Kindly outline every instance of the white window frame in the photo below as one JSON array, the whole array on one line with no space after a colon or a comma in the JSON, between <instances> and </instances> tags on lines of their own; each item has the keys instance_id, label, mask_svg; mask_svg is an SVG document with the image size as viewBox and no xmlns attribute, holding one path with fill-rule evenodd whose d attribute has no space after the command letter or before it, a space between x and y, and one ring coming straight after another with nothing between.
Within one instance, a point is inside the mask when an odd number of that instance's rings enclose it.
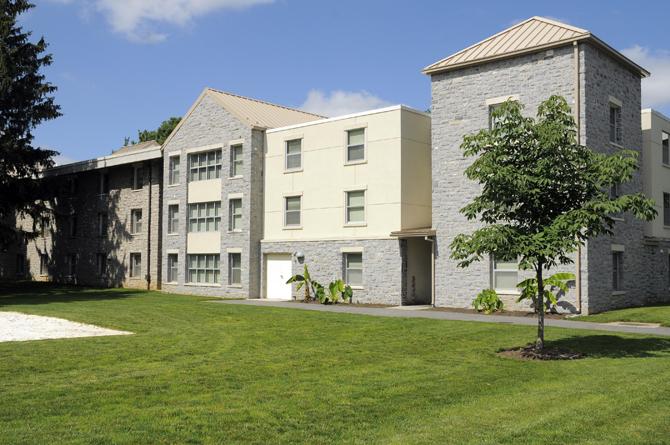
<instances>
[{"instance_id":1,"label":"white window frame","mask_svg":"<svg viewBox=\"0 0 670 445\"><path fill-rule=\"evenodd\" d=\"M187 275L186 279L188 284L203 285L220 285L220 254L187 254ZM200 279L201 274L205 278L203 282ZM207 280L210 275L212 277L212 281ZM195 259L195 267L193 267L193 259ZM194 281L193 279L194 274L196 279Z\"/></svg>"},{"instance_id":2,"label":"white window frame","mask_svg":"<svg viewBox=\"0 0 670 445\"><path fill-rule=\"evenodd\" d=\"M344 195L344 218L345 226L365 226L367 223L367 188L355 188L357 189L345 190ZM349 212L350 208L349 203L349 195L352 193L363 192L363 221L349 221Z\"/></svg>"},{"instance_id":3,"label":"white window frame","mask_svg":"<svg viewBox=\"0 0 670 445\"><path fill-rule=\"evenodd\" d=\"M345 129L345 151L344 155L345 159L345 165L353 165L365 163L367 162L368 141L367 138L368 133L366 125ZM351 133L357 131L363 131L363 156L361 159L351 160L350 157L350 148L359 146L360 144L351 145L349 141L350 132Z\"/></svg>"},{"instance_id":4,"label":"white window frame","mask_svg":"<svg viewBox=\"0 0 670 445\"><path fill-rule=\"evenodd\" d=\"M230 232L241 232L243 223L243 202L242 198L229 198L228 201L228 213L229 211L228 230ZM234 210L234 205L239 203L239 207Z\"/></svg>"},{"instance_id":5,"label":"white window frame","mask_svg":"<svg viewBox=\"0 0 670 445\"><path fill-rule=\"evenodd\" d=\"M179 204L168 204L168 233L169 235L173 234L177 234L179 231L179 224L180 220L179 215Z\"/></svg>"},{"instance_id":6,"label":"white window frame","mask_svg":"<svg viewBox=\"0 0 670 445\"><path fill-rule=\"evenodd\" d=\"M167 277L168 283L178 283L179 263L179 255L176 253L167 253Z\"/></svg>"},{"instance_id":7,"label":"white window frame","mask_svg":"<svg viewBox=\"0 0 670 445\"><path fill-rule=\"evenodd\" d=\"M171 186L180 184L180 178L181 162L180 155L173 155L168 157L168 185Z\"/></svg>"},{"instance_id":8,"label":"white window frame","mask_svg":"<svg viewBox=\"0 0 670 445\"><path fill-rule=\"evenodd\" d=\"M284 172L297 172L303 170L303 137L295 137L290 139L286 139L284 142ZM300 152L297 154L289 154L289 144L298 141L300 145ZM289 167L289 156L293 158L294 157L298 157L300 161L299 166L295 167Z\"/></svg>"},{"instance_id":9,"label":"white window frame","mask_svg":"<svg viewBox=\"0 0 670 445\"><path fill-rule=\"evenodd\" d=\"M130 227L130 231L131 235L137 235L142 233L143 229L143 212L141 208L131 209L130 218L131 222ZM136 219L136 215L140 214L139 215L139 219Z\"/></svg>"},{"instance_id":10,"label":"white window frame","mask_svg":"<svg viewBox=\"0 0 670 445\"><path fill-rule=\"evenodd\" d=\"M608 134L609 142L617 147L621 147L623 144L623 125L622 121L623 115L622 110L623 112L622 102L610 97L608 107ZM615 121L616 122L612 123L612 110L614 109L618 110L618 117L615 113ZM611 136L614 131L614 138Z\"/></svg>"},{"instance_id":11,"label":"white window frame","mask_svg":"<svg viewBox=\"0 0 670 445\"><path fill-rule=\"evenodd\" d=\"M143 189L144 185L144 167L142 164L133 165L132 187L130 188L134 191L138 191Z\"/></svg>"},{"instance_id":12,"label":"white window frame","mask_svg":"<svg viewBox=\"0 0 670 445\"><path fill-rule=\"evenodd\" d=\"M188 233L213 233L221 231L220 225L221 223L221 201L208 201L210 202L190 203L188 206L188 225L187 229ZM196 216L192 216L192 210L194 207L196 210ZM214 230L207 230L210 223ZM200 225L204 224L204 230L200 230ZM210 214L210 208L213 213ZM194 223L196 229L194 231Z\"/></svg>"},{"instance_id":13,"label":"white window frame","mask_svg":"<svg viewBox=\"0 0 670 445\"><path fill-rule=\"evenodd\" d=\"M240 143L230 144L230 178L239 178L243 177L242 170L244 166L244 144ZM239 148L239 154L237 151Z\"/></svg>"},{"instance_id":14,"label":"white window frame","mask_svg":"<svg viewBox=\"0 0 670 445\"><path fill-rule=\"evenodd\" d=\"M362 251L351 251L342 253L343 259L343 274L345 283L349 285L353 288L361 289L364 285L364 256ZM360 256L360 261L361 267L358 269L348 267L349 265L349 256ZM350 270L360 270L361 279L360 283L352 283L349 277Z\"/></svg>"},{"instance_id":15,"label":"white window frame","mask_svg":"<svg viewBox=\"0 0 670 445\"><path fill-rule=\"evenodd\" d=\"M136 279L140 279L142 272L142 257L141 252L131 252L129 255L129 278ZM139 259L138 263L135 262L135 259Z\"/></svg>"},{"instance_id":16,"label":"white window frame","mask_svg":"<svg viewBox=\"0 0 670 445\"><path fill-rule=\"evenodd\" d=\"M516 261L517 265L516 270L510 269L501 268L497 268L497 263L495 255L491 255L490 260L490 267L491 271L490 282L490 287L498 292L505 294L518 294L520 293L519 289L515 287L511 289L501 288L497 287L497 273L506 273L515 272L516 276L515 283L519 283L519 275L518 260Z\"/></svg>"},{"instance_id":17,"label":"white window frame","mask_svg":"<svg viewBox=\"0 0 670 445\"><path fill-rule=\"evenodd\" d=\"M228 286L241 287L242 283L242 254L239 252L228 252ZM235 271L239 271L239 281L236 282L234 277ZM233 258L239 258L239 266L234 266Z\"/></svg>"},{"instance_id":18,"label":"white window frame","mask_svg":"<svg viewBox=\"0 0 670 445\"><path fill-rule=\"evenodd\" d=\"M217 149L190 153L188 155L188 182L194 182L206 180L219 179L221 178L222 165L222 148L215 148ZM198 160L197 165L194 167L194 159ZM213 154L213 159L209 156Z\"/></svg>"},{"instance_id":19,"label":"white window frame","mask_svg":"<svg viewBox=\"0 0 670 445\"><path fill-rule=\"evenodd\" d=\"M291 195L285 195L283 198L283 216L284 228L294 229L302 227L302 194L293 194ZM289 199L296 199L297 197L299 204L299 209L288 211L288 203ZM298 220L299 220L297 224L288 224L288 214L289 212L298 214Z\"/></svg>"}]
</instances>

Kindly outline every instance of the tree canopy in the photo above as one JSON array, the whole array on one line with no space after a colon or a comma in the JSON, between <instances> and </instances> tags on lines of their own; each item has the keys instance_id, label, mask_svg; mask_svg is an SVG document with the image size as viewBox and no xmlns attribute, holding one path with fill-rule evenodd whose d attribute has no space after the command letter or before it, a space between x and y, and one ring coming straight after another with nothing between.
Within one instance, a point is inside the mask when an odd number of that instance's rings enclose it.
<instances>
[{"instance_id":1,"label":"tree canopy","mask_svg":"<svg viewBox=\"0 0 670 445\"><path fill-rule=\"evenodd\" d=\"M156 130L138 130L138 140L131 141L129 137L125 138L124 145L134 144L154 140L162 145L170 134L182 119L179 117L170 117L162 122Z\"/></svg>"},{"instance_id":2,"label":"tree canopy","mask_svg":"<svg viewBox=\"0 0 670 445\"><path fill-rule=\"evenodd\" d=\"M556 265L572 263L570 255L589 238L612 234L616 215L626 211L638 218L652 220L656 213L653 202L640 193L614 196L609 193L611 188L630 181L637 167L637 152L629 150L620 150L613 154L598 153L576 142L577 128L570 108L564 98L554 95L539 106L536 119L522 116L522 104L509 100L492 112L492 127L466 136L461 147L466 157L477 157L465 171L465 176L481 185L481 193L460 211L470 220L479 220L486 225L472 234L459 234L451 243L451 255L462 268L491 255L508 260L518 259L520 269L535 269L539 292L534 304L538 313L538 347L542 349L544 340L544 313L546 294L543 281L543 270Z\"/></svg>"},{"instance_id":3,"label":"tree canopy","mask_svg":"<svg viewBox=\"0 0 670 445\"><path fill-rule=\"evenodd\" d=\"M15 240L19 233L16 229L15 216L30 215L34 221L41 221L48 208L39 200L41 183L37 179L40 171L53 165L52 157L58 152L33 146L33 129L41 123L61 116L53 96L57 88L47 81L41 70L52 63L52 56L44 53L48 45L42 37L35 43L30 41L31 33L17 24L18 17L35 6L24 0L0 0L0 245L6 245Z\"/></svg>"}]
</instances>

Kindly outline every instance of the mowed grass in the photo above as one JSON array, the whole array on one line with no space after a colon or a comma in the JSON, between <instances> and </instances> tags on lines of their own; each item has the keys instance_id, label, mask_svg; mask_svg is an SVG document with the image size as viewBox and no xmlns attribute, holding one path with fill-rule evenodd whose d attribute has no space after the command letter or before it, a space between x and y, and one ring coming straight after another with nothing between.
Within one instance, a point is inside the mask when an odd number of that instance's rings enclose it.
<instances>
[{"instance_id":1,"label":"mowed grass","mask_svg":"<svg viewBox=\"0 0 670 445\"><path fill-rule=\"evenodd\" d=\"M129 336L0 343L0 443L153 444L169 443L274 444L545 444L670 444L670 339L613 335L548 328L547 334L553 345L588 352L591 358L566 362L523 362L496 356L497 349L522 345L533 339L533 327L416 319L383 318L285 309L216 304L197 297L119 290L86 290L25 287L20 292L0 287L0 309L57 317L135 332Z\"/></svg>"},{"instance_id":2,"label":"mowed grass","mask_svg":"<svg viewBox=\"0 0 670 445\"><path fill-rule=\"evenodd\" d=\"M630 322L653 323L659 323L663 326L670 327L670 304L664 304L660 305L615 310L593 315L573 318L574 320L598 322L604 323L615 322Z\"/></svg>"}]
</instances>

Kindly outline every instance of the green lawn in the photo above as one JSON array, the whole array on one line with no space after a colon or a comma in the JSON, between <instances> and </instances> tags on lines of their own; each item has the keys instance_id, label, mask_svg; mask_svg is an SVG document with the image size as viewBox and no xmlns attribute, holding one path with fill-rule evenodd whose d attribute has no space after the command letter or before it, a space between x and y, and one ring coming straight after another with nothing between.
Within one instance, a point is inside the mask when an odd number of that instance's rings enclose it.
<instances>
[{"instance_id":1,"label":"green lawn","mask_svg":"<svg viewBox=\"0 0 670 445\"><path fill-rule=\"evenodd\" d=\"M52 316L135 332L129 336L0 343L0 443L156 444L160 443L285 444L373 443L386 444L540 444L670 444L670 340L548 328L553 344L590 353L590 358L571 362L523 362L497 357L496 349L524 344L533 338L533 327L416 319L384 318L273 308L239 306L210 303L203 298L122 290L60 290L47 287L24 287L21 293L0 287L0 309Z\"/></svg>"},{"instance_id":2,"label":"green lawn","mask_svg":"<svg viewBox=\"0 0 670 445\"><path fill-rule=\"evenodd\" d=\"M574 320L599 322L603 323L614 322L630 322L653 323L659 323L664 326L670 327L670 304L651 306L615 310L593 315L573 318Z\"/></svg>"}]
</instances>

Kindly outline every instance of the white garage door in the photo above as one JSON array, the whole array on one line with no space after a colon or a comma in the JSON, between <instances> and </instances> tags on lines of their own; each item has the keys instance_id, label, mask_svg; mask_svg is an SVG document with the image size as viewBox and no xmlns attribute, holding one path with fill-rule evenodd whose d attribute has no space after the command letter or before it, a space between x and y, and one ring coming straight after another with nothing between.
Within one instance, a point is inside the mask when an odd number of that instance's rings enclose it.
<instances>
[{"instance_id":1,"label":"white garage door","mask_svg":"<svg viewBox=\"0 0 670 445\"><path fill-rule=\"evenodd\" d=\"M292 285L285 282L292 276L292 260L290 254L268 254L266 257L266 298L271 299L288 300L292 298Z\"/></svg>"}]
</instances>

